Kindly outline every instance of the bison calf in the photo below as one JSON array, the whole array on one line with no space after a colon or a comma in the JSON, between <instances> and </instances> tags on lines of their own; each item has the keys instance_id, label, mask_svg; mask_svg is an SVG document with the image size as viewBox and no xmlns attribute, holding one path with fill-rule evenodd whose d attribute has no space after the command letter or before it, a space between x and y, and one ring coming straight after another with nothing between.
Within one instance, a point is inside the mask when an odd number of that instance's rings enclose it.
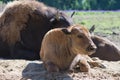
<instances>
[{"instance_id":1,"label":"bison calf","mask_svg":"<svg viewBox=\"0 0 120 80\"><path fill-rule=\"evenodd\" d=\"M46 68L48 72L55 72L63 70L69 69L70 67L70 65L72 65L71 68L72 67L76 66L74 65L75 64L79 63L83 65L85 67L80 67L80 70L83 71L89 71L89 67L90 67L87 61L86 55L88 58L88 54L89 55L95 52L96 51L96 47L92 40L91 41L91 36L88 30L84 27L80 25L73 25L75 26L71 26L67 28L59 28L53 29L47 32L43 39L40 53L40 56L43 61ZM75 61L74 60L74 59L78 54L83 57L78 57L78 61L76 58ZM70 63L74 62L73 64L73 65ZM92 63L92 61L89 62Z\"/></svg>"}]
</instances>

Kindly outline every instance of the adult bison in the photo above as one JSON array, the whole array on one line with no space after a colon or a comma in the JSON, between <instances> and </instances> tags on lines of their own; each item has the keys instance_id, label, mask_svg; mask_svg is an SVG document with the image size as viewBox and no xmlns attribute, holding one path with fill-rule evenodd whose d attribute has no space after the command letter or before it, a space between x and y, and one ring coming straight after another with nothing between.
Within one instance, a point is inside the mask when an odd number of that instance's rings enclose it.
<instances>
[{"instance_id":1,"label":"adult bison","mask_svg":"<svg viewBox=\"0 0 120 80\"><path fill-rule=\"evenodd\" d=\"M107 39L93 34L93 32L95 28L95 26L92 26L90 30L90 31L92 35L92 39L95 44L97 47L96 52L90 56L93 57L98 57L103 60L116 61L120 60L120 51L119 47L109 40Z\"/></svg>"},{"instance_id":2,"label":"adult bison","mask_svg":"<svg viewBox=\"0 0 120 80\"><path fill-rule=\"evenodd\" d=\"M80 70L83 71L89 71L90 66L88 65L90 64L98 66L100 66L99 63L95 62L94 62L90 59L88 55L90 55L96 51L96 47L91 38L91 36L88 30L84 27L80 25L74 25L72 26L71 26L67 28L59 28L53 29L47 32L43 39L41 47L40 56L43 61L46 68L48 72L57 72L59 71L68 69L75 66L76 63L77 65L77 61L80 65ZM73 64L72 62L73 60Z\"/></svg>"},{"instance_id":3,"label":"adult bison","mask_svg":"<svg viewBox=\"0 0 120 80\"><path fill-rule=\"evenodd\" d=\"M10 3L9 2L3 11L0 15L0 57L6 58L10 58L27 59L39 59L39 52L42 39L44 35L48 30L58 27L67 27L72 24L72 19L65 15L63 12L59 11L56 9L55 8L44 5L44 4L37 1L31 0L24 0L20 1L14 1Z\"/></svg>"},{"instance_id":4,"label":"adult bison","mask_svg":"<svg viewBox=\"0 0 120 80\"><path fill-rule=\"evenodd\" d=\"M97 48L96 52L92 55L90 56L93 57L98 57L103 60L116 61L120 60L120 49L117 47L119 46L117 46L112 42L107 39L104 38L96 35L92 36L92 39L95 44L96 44Z\"/></svg>"}]
</instances>

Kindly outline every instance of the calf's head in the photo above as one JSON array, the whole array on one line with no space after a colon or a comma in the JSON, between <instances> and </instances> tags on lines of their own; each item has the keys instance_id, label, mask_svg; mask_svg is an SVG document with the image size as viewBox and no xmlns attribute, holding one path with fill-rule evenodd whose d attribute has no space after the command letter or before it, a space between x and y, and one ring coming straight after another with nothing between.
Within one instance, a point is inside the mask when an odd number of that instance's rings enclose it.
<instances>
[{"instance_id":1,"label":"calf's head","mask_svg":"<svg viewBox=\"0 0 120 80\"><path fill-rule=\"evenodd\" d=\"M91 36L88 30L89 29L87 29L84 27L80 25L76 25L65 29L63 29L63 32L67 34L70 39L70 42L72 51L76 52L74 53L87 54L85 55L90 55L95 52L97 47L96 46L93 42L91 38Z\"/></svg>"}]
</instances>

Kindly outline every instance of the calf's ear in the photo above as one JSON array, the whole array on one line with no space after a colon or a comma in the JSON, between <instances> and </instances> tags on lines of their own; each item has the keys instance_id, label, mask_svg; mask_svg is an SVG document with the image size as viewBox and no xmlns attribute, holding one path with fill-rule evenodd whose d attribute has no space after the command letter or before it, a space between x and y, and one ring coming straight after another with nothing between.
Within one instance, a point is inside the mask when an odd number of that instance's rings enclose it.
<instances>
[{"instance_id":1,"label":"calf's ear","mask_svg":"<svg viewBox=\"0 0 120 80\"><path fill-rule=\"evenodd\" d=\"M62 31L66 34L71 34L71 33L67 28L63 28Z\"/></svg>"}]
</instances>

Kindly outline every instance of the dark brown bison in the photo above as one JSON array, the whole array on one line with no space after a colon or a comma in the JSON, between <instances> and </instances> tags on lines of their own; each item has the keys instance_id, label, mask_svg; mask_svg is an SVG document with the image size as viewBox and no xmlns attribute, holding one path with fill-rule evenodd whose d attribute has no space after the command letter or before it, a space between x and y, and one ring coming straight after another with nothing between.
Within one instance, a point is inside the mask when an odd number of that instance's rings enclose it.
<instances>
[{"instance_id":1,"label":"dark brown bison","mask_svg":"<svg viewBox=\"0 0 120 80\"><path fill-rule=\"evenodd\" d=\"M14 1L10 3L9 2L3 11L0 15L0 57L6 58L10 58L27 59L39 59L39 52L42 39L44 35L48 30L58 27L66 27L72 24L72 19L65 15L62 11L58 11L58 10L52 7L47 6L42 3L38 2L39 1L29 0L24 0L20 1Z\"/></svg>"},{"instance_id":2,"label":"dark brown bison","mask_svg":"<svg viewBox=\"0 0 120 80\"><path fill-rule=\"evenodd\" d=\"M92 27L91 27L90 31L92 34L92 39L95 44L97 47L96 52L90 56L93 57L98 57L103 60L116 61L120 60L120 51L119 47L109 40L107 39L93 34L93 32L95 28L95 26L94 26Z\"/></svg>"},{"instance_id":3,"label":"dark brown bison","mask_svg":"<svg viewBox=\"0 0 120 80\"><path fill-rule=\"evenodd\" d=\"M92 55L90 56L94 57L98 57L103 60L116 61L120 60L120 49L112 42L107 39L104 38L99 36L94 35L93 37L92 35L92 39L95 44L97 47L97 48L96 52Z\"/></svg>"},{"instance_id":4,"label":"dark brown bison","mask_svg":"<svg viewBox=\"0 0 120 80\"><path fill-rule=\"evenodd\" d=\"M95 62L92 61L88 55L90 55L96 51L96 47L91 38L91 36L88 30L84 27L80 25L74 25L72 26L71 26L67 28L59 28L53 29L47 32L43 39L41 47L40 56L43 61L46 68L48 72L57 72L63 70L70 69L68 68L72 69L78 62L80 65L80 70L83 71L89 71L90 66L88 65L90 64L94 65L99 64L96 66L100 66L99 63Z\"/></svg>"}]
</instances>

